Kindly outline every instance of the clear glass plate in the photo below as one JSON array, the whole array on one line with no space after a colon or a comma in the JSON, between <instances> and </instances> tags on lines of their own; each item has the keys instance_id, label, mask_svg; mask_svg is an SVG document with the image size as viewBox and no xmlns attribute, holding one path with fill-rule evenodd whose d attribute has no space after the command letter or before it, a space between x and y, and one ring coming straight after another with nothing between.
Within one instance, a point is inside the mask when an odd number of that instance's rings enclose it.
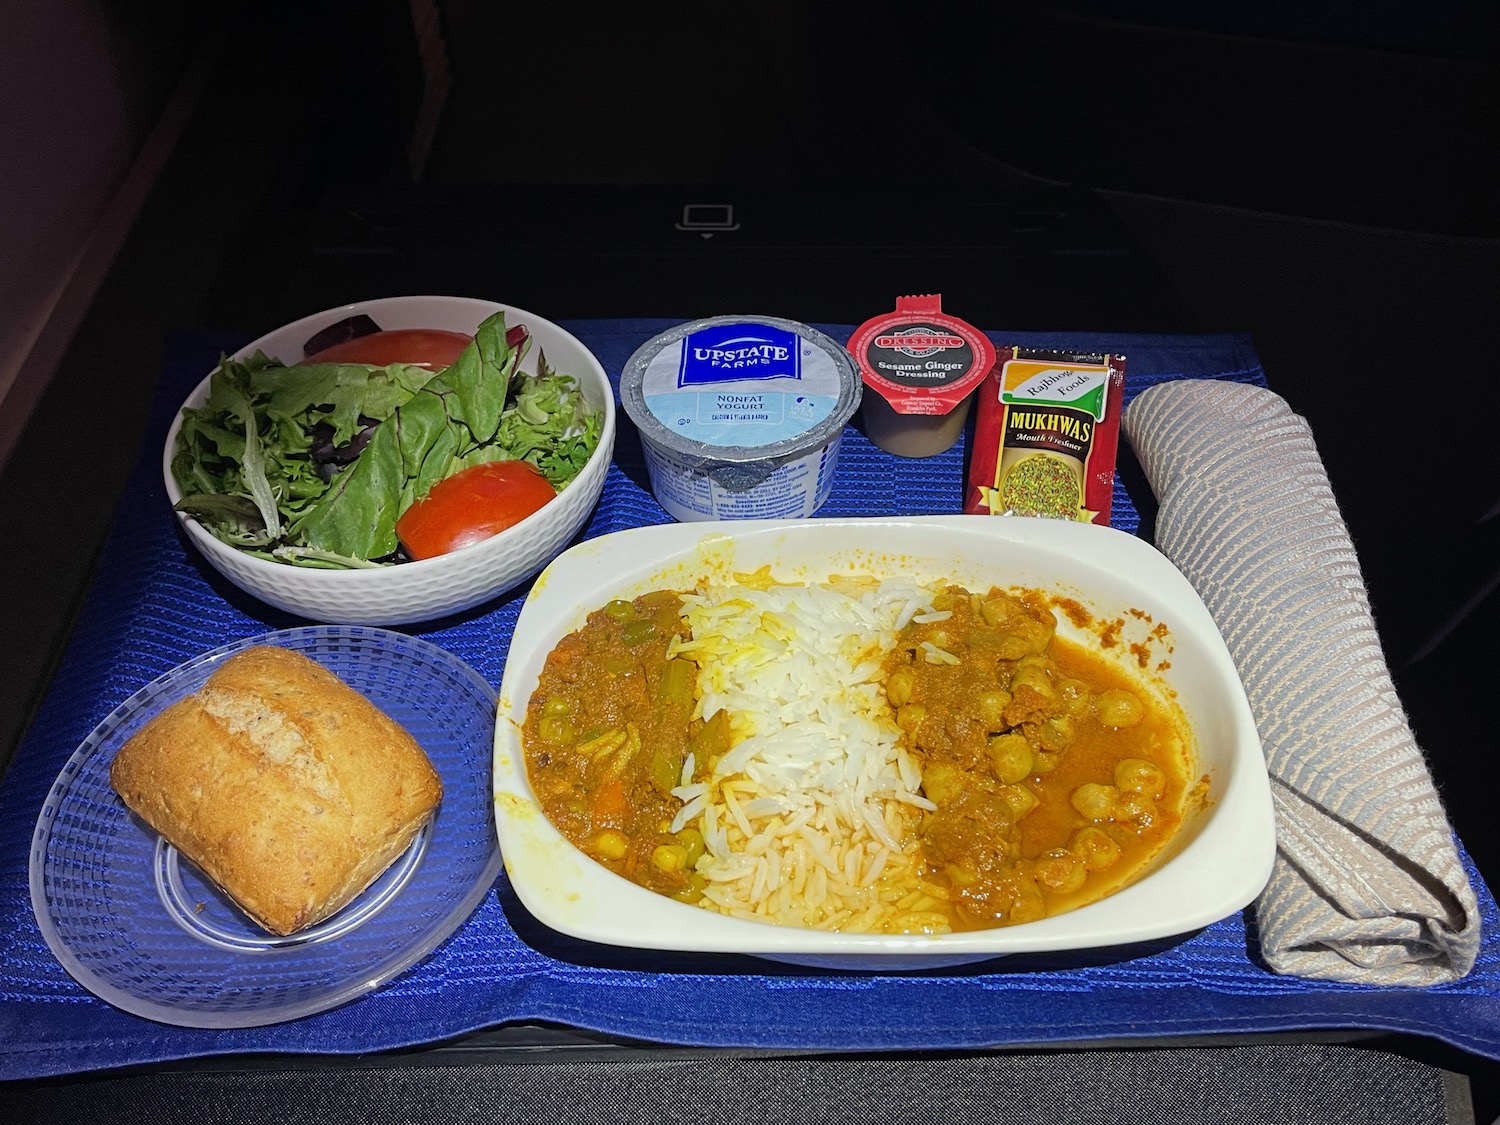
<instances>
[{"instance_id":1,"label":"clear glass plate","mask_svg":"<svg viewBox=\"0 0 1500 1125\"><path fill-rule=\"evenodd\" d=\"M102 721L73 754L49 793L35 829L30 860L32 906L47 944L70 974L95 995L128 1012L168 1024L206 1028L250 1027L285 1021L334 1007L379 987L426 956L473 913L502 867L493 820L491 758L496 694L476 671L437 645L399 633L363 626L313 626L275 632L229 644L185 663L135 693ZM257 643L294 649L326 666L406 728L423 747L443 780L444 797L434 821L368 890L326 922L289 937L276 937L259 928L171 847L127 809L109 785L108 766L123 743L161 709L197 690L226 656Z\"/></svg>"}]
</instances>

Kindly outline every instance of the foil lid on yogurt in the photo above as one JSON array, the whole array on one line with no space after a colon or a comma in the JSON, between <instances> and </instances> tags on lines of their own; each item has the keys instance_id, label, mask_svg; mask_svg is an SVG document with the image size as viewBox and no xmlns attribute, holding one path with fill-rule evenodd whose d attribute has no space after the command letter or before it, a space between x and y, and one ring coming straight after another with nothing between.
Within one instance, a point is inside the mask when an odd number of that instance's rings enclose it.
<instances>
[{"instance_id":1,"label":"foil lid on yogurt","mask_svg":"<svg viewBox=\"0 0 1500 1125\"><path fill-rule=\"evenodd\" d=\"M830 336L799 322L771 316L720 316L688 322L657 335L637 349L622 370L620 388L622 407L640 432L657 496L676 518L722 518L724 508L736 507L724 493L748 494L787 467L786 475L806 475L790 467L803 458L815 458L824 469L811 474L809 495L773 499L769 490L755 496L745 495L736 516L809 515L826 495L828 479L844 428L859 406L863 386L849 353ZM785 505L799 510L775 511Z\"/></svg>"},{"instance_id":2,"label":"foil lid on yogurt","mask_svg":"<svg viewBox=\"0 0 1500 1125\"><path fill-rule=\"evenodd\" d=\"M780 318L724 316L693 321L664 332L640 347L626 364L621 380L622 405L644 436L681 454L734 463L763 460L818 445L839 434L860 403L861 383L845 350L832 338L806 325Z\"/></svg>"},{"instance_id":3,"label":"foil lid on yogurt","mask_svg":"<svg viewBox=\"0 0 1500 1125\"><path fill-rule=\"evenodd\" d=\"M641 434L681 455L733 463L774 458L821 444L840 433L858 407L861 385L849 358L833 339L804 325L774 317L714 317L677 326L639 346L619 378L619 399Z\"/></svg>"}]
</instances>

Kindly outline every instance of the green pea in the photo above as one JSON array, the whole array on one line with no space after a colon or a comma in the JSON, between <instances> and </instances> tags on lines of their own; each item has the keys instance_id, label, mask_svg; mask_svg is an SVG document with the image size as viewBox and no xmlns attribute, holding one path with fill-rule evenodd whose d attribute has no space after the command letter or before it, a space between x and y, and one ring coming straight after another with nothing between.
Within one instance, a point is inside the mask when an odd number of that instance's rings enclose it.
<instances>
[{"instance_id":1,"label":"green pea","mask_svg":"<svg viewBox=\"0 0 1500 1125\"><path fill-rule=\"evenodd\" d=\"M566 717L558 715L549 715L543 717L538 726L538 732L543 740L554 745L570 745L576 736L576 728Z\"/></svg>"},{"instance_id":2,"label":"green pea","mask_svg":"<svg viewBox=\"0 0 1500 1125\"><path fill-rule=\"evenodd\" d=\"M633 619L636 615L635 607L631 602L621 599L616 599L609 602L604 608L604 613L615 621L624 622Z\"/></svg>"},{"instance_id":3,"label":"green pea","mask_svg":"<svg viewBox=\"0 0 1500 1125\"><path fill-rule=\"evenodd\" d=\"M689 868L695 865L705 852L706 848L704 838L698 829L690 827L685 827L676 834L676 841L685 848Z\"/></svg>"}]
</instances>

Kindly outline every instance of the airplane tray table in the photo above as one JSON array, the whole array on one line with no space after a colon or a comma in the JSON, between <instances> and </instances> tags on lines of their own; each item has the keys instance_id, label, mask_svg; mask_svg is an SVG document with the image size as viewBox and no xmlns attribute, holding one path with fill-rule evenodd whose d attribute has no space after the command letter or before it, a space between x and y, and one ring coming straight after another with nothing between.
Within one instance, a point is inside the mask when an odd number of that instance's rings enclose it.
<instances>
[{"instance_id":1,"label":"airplane tray table","mask_svg":"<svg viewBox=\"0 0 1500 1125\"><path fill-rule=\"evenodd\" d=\"M667 954L596 946L554 934L529 917L501 873L471 916L429 955L382 987L341 1007L265 1026L224 1029L180 1027L128 1014L95 997L72 978L49 950L33 912L28 885L29 851L39 812L62 767L101 718L142 686L186 660L227 643L306 624L254 601L220 579L180 537L159 478L161 444L176 407L219 355L245 342L244 334L195 330L173 335L157 392L153 417L87 597L46 697L0 790L0 1079L45 1078L218 1055L357 1055L437 1043L504 1025L549 1024L631 1041L692 1047L865 1052L1043 1047L1053 1044L1360 1028L1428 1037L1487 1058L1500 1058L1500 938L1495 899L1467 857L1486 936L1475 970L1454 983L1417 990L1331 983L1275 974L1259 958L1254 910L1150 946L1102 949L1064 956L1019 956L948 969L885 975L805 969L746 957ZM956 512L960 502L966 445L918 462L880 452L852 425L846 435L827 516ZM1122 352L1129 357L1126 400L1165 379L1211 378L1265 386L1266 377L1248 337L990 333L999 342ZM446 650L497 687L526 586L461 617L400 630ZM647 489L641 452L630 427L623 424L608 482L585 537L669 519ZM674 322L658 320L565 321L616 378L634 347ZM1143 485L1125 473L1116 483L1112 522L1128 532L1140 530ZM817 325L843 341L850 325Z\"/></svg>"}]
</instances>

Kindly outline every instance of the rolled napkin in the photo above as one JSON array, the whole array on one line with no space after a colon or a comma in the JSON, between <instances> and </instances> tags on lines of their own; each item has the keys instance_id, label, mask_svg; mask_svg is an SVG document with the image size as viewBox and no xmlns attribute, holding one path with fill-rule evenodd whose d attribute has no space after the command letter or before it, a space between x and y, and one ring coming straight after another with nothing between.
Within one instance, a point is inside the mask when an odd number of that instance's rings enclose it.
<instances>
[{"instance_id":1,"label":"rolled napkin","mask_svg":"<svg viewBox=\"0 0 1500 1125\"><path fill-rule=\"evenodd\" d=\"M1154 542L1194 585L1215 620L1236 663L1264 745L1276 809L1277 855L1270 881L1255 905L1262 955L1275 972L1385 986L1428 986L1458 979L1473 968L1480 944L1480 911L1434 783L1397 696L1373 621L1361 569L1308 425L1278 395L1257 387L1209 380L1182 380L1157 385L1141 393L1123 413L1123 427L1159 500Z\"/></svg>"}]
</instances>

